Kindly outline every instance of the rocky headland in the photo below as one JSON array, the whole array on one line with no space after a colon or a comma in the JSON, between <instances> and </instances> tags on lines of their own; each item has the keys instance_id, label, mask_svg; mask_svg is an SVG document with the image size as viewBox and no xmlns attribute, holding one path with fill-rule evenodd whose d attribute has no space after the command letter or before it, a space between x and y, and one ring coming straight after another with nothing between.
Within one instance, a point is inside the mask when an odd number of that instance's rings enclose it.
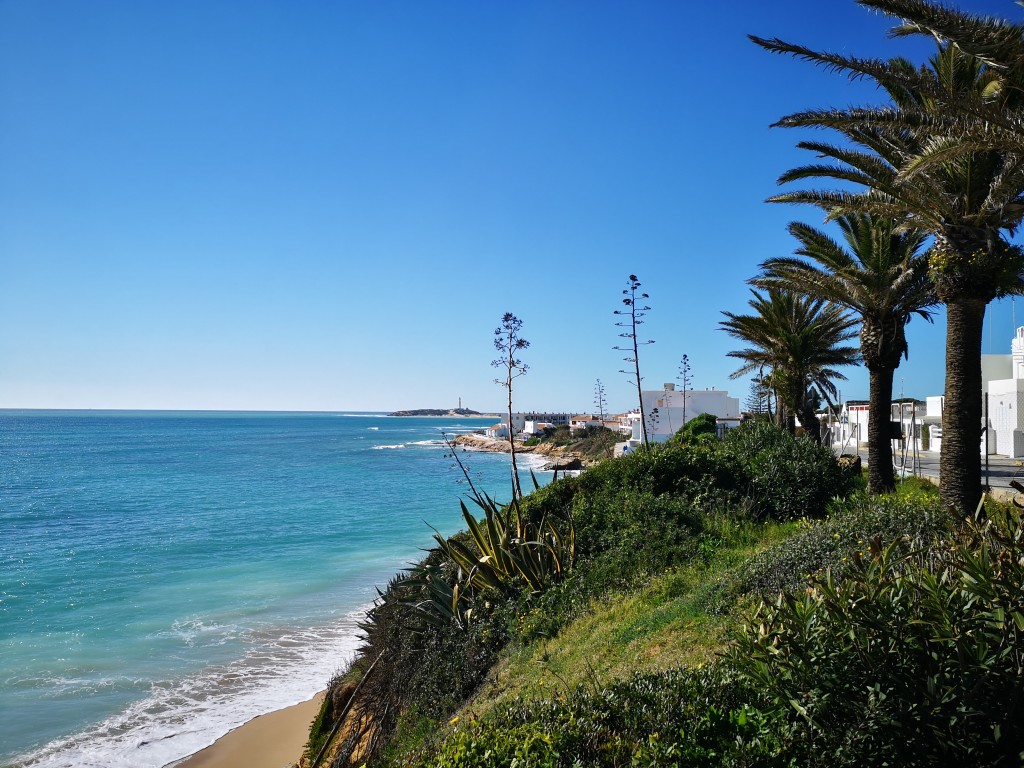
<instances>
[{"instance_id":1,"label":"rocky headland","mask_svg":"<svg viewBox=\"0 0 1024 768\"><path fill-rule=\"evenodd\" d=\"M388 414L390 416L406 417L415 416L456 417L461 416L482 417L491 415L482 413L466 408L442 409L431 409L417 409L396 411Z\"/></svg>"},{"instance_id":2,"label":"rocky headland","mask_svg":"<svg viewBox=\"0 0 1024 768\"><path fill-rule=\"evenodd\" d=\"M545 470L571 470L580 469L593 464L596 460L573 451L571 447L554 445L548 442L533 446L517 445L517 454L530 454L546 457L551 460L539 468ZM510 451L508 441L504 439L496 439L477 434L462 434L453 438L452 443L467 450L506 453Z\"/></svg>"}]
</instances>

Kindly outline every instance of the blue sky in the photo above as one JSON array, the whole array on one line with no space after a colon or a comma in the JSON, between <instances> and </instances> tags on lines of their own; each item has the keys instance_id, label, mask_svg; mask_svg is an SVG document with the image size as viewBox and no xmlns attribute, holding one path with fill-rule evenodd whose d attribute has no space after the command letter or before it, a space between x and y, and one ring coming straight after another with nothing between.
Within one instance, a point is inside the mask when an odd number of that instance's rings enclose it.
<instances>
[{"instance_id":1,"label":"blue sky","mask_svg":"<svg viewBox=\"0 0 1024 768\"><path fill-rule=\"evenodd\" d=\"M749 279L762 259L792 253L787 221L821 222L817 210L766 204L780 173L808 159L794 148L798 133L768 128L780 115L805 107L872 102L874 89L759 50L745 38L750 32L862 55L927 55L926 43L885 40L889 22L845 0L717 3L649 2L221 2L217 0L49 2L0 1L0 407L369 410L464 405L481 410L500 409L503 393L494 383L492 332L505 311L523 319L530 373L516 382L515 404L524 409L588 410L599 378L615 411L632 403L613 316L629 273L638 275L650 297L641 372L652 387L676 378L680 356L689 355L695 388L728 388L743 399L748 382L731 380L733 340L717 329L722 310L745 311ZM944 319L912 322L910 359L897 373L895 390L921 397L942 391ZM992 306L984 351L1008 352L1015 310L1008 300ZM964 9L1018 18L1022 11L1009 0L976 0ZM867 372L857 368L841 386L844 398L867 397Z\"/></svg>"}]
</instances>

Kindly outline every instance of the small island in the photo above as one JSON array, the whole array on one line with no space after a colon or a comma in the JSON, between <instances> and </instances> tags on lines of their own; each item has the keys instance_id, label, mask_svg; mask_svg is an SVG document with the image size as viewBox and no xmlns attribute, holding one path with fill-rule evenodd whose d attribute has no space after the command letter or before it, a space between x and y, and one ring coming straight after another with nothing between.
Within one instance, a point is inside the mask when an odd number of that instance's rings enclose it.
<instances>
[{"instance_id":1,"label":"small island","mask_svg":"<svg viewBox=\"0 0 1024 768\"><path fill-rule=\"evenodd\" d=\"M475 417L487 415L470 409L460 407L452 409L423 409L403 410L390 413L387 415L400 417L413 416L437 416L442 417L473 416Z\"/></svg>"}]
</instances>

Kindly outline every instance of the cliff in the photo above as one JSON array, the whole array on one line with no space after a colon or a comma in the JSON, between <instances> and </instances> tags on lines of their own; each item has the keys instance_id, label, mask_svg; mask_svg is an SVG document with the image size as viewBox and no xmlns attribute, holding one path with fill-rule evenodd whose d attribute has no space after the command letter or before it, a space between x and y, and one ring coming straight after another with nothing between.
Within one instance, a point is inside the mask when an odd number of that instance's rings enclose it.
<instances>
[{"instance_id":1,"label":"cliff","mask_svg":"<svg viewBox=\"0 0 1024 768\"><path fill-rule=\"evenodd\" d=\"M542 469L579 469L596 463L596 459L588 457L573 450L572 446L561 446L549 443L543 443L535 446L517 445L517 454L531 454L548 457L552 460ZM453 440L453 444L468 450L505 453L509 453L509 444L507 440L491 438L475 434L457 435Z\"/></svg>"}]
</instances>

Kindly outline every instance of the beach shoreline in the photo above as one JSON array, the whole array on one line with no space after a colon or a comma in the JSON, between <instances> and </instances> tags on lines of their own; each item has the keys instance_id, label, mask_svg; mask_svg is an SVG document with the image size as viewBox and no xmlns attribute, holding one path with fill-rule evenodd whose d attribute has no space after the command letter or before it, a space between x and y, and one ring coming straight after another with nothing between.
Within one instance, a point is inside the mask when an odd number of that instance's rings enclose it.
<instances>
[{"instance_id":1,"label":"beach shoreline","mask_svg":"<svg viewBox=\"0 0 1024 768\"><path fill-rule=\"evenodd\" d=\"M320 692L313 699L256 717L224 735L211 745L182 760L173 763L166 768L286 768L297 764L307 743L311 724L318 714L325 692Z\"/></svg>"}]
</instances>

